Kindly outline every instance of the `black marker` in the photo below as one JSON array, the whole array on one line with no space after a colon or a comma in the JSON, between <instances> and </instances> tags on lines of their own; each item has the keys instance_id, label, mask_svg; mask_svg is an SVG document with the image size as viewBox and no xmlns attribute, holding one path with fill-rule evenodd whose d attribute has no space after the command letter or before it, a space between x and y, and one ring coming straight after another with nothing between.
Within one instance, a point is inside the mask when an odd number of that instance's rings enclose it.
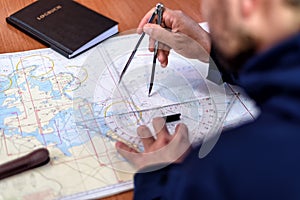
<instances>
[{"instance_id":1,"label":"black marker","mask_svg":"<svg viewBox=\"0 0 300 200\"><path fill-rule=\"evenodd\" d=\"M165 116L164 117L166 121L166 123L175 122L175 121L179 121L180 119L181 114L179 113L176 114Z\"/></svg>"}]
</instances>

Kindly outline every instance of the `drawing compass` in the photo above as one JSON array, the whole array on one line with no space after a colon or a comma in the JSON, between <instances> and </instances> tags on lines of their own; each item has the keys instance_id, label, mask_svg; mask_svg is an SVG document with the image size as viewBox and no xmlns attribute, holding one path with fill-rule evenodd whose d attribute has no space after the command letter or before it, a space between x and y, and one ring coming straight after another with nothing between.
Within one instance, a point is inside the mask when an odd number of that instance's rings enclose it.
<instances>
[{"instance_id":1,"label":"drawing compass","mask_svg":"<svg viewBox=\"0 0 300 200\"><path fill-rule=\"evenodd\" d=\"M145 33L143 32L140 37L135 47L126 63L126 64L121 73L119 80L119 85L121 81L128 68L132 61L142 41L145 36ZM153 86L155 71L157 56L159 44L157 40L155 43L153 59L152 64L152 69L149 87L148 95L150 98L150 96ZM164 8L164 5L160 3L158 3L153 13L150 18L149 17L148 23L152 23L156 16L157 16L156 24L161 25L162 21L162 16Z\"/></svg>"}]
</instances>

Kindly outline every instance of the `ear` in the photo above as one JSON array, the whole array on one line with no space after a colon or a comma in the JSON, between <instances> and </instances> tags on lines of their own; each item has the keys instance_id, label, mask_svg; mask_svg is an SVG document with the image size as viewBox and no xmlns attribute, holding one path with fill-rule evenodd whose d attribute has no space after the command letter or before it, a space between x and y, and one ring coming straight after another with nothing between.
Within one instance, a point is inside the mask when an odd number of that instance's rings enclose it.
<instances>
[{"instance_id":1,"label":"ear","mask_svg":"<svg viewBox=\"0 0 300 200\"><path fill-rule=\"evenodd\" d=\"M242 17L247 18L251 16L255 10L257 6L257 4L259 0L241 0L240 2L240 6Z\"/></svg>"}]
</instances>

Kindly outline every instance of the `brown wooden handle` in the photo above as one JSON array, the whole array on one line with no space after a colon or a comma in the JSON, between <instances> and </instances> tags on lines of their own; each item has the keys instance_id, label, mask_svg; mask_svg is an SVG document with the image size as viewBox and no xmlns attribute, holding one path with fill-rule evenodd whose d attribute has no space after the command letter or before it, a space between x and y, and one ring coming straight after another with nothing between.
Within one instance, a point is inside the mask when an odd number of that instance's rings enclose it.
<instances>
[{"instance_id":1,"label":"brown wooden handle","mask_svg":"<svg viewBox=\"0 0 300 200\"><path fill-rule=\"evenodd\" d=\"M23 172L27 170L35 168L46 164L50 161L49 152L46 148L40 148L26 155L16 159L0 165L0 179L6 178L13 175Z\"/></svg>"}]
</instances>

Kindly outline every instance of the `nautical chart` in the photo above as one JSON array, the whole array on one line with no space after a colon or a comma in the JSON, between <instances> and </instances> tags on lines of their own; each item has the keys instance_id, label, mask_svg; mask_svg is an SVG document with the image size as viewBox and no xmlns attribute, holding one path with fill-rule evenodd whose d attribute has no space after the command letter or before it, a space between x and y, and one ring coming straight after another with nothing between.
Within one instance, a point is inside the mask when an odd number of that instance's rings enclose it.
<instances>
[{"instance_id":1,"label":"nautical chart","mask_svg":"<svg viewBox=\"0 0 300 200\"><path fill-rule=\"evenodd\" d=\"M153 54L148 51L147 47L147 43L142 44L128 70L119 85L119 75L130 54L128 44L134 45L138 37L135 34L130 36L120 36L109 41L94 51L90 58L85 64L85 68L96 74L95 79L89 80L88 87L82 87L74 93L74 95L83 96L95 103L91 109L82 111L86 117L83 124L90 123L88 126L90 131L97 131L106 136L123 141L139 149L143 148L136 134L136 129L140 124L148 125L151 129L151 120L155 117L160 117L177 113L181 114L181 121L189 126L191 141L196 143L200 140L216 127L222 125L221 122L230 104L233 100L233 95L226 97L226 91L223 85L217 86L206 81L204 77L207 65L198 61L184 58L173 52L170 54L168 67L164 69L158 66L156 70L154 87L152 96L148 97L148 88ZM110 46L119 46L118 50L111 51ZM77 122L79 128L81 123L82 113ZM104 68L100 66L108 66Z\"/></svg>"},{"instance_id":2,"label":"nautical chart","mask_svg":"<svg viewBox=\"0 0 300 200\"><path fill-rule=\"evenodd\" d=\"M172 52L169 65L166 69L157 66L153 91L150 98L147 92L152 60L152 54L147 49L147 42L142 45L121 83L118 84L119 75L130 53L129 51L138 39L138 35L132 34L109 39L92 50L76 58L69 60L54 52L50 49L45 49L0 55L0 161L4 162L30 152L35 148L43 146L49 149L51 161L48 165L0 181L0 199L84 199L105 196L132 188L132 179L134 170L116 151L114 146L115 140L120 140L142 151L142 147L139 139L136 134L136 128L140 125L145 124L152 128L151 121L153 117L164 116L177 113L181 114L181 121L189 126L191 142L196 143L225 126L230 127L255 118L257 111L249 98L238 95L238 89L225 85L219 86L205 80L207 65L201 62L184 58ZM167 125L172 131L178 122L174 122Z\"/></svg>"}]
</instances>

